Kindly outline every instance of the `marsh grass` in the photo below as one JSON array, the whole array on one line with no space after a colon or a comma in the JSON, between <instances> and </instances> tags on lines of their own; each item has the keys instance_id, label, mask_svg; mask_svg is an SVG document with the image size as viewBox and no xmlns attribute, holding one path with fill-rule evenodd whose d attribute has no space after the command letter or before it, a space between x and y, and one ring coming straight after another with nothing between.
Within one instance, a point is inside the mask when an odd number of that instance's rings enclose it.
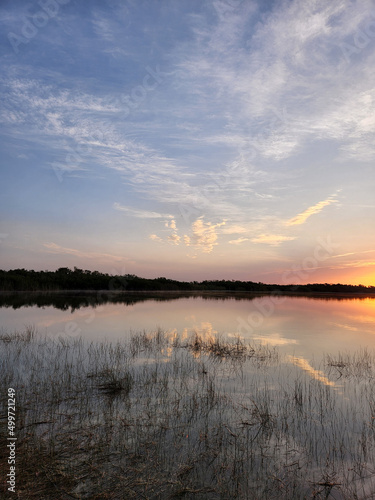
<instances>
[{"instance_id":1,"label":"marsh grass","mask_svg":"<svg viewBox=\"0 0 375 500\"><path fill-rule=\"evenodd\" d=\"M355 371L355 377L347 377L341 386L328 385L284 361L277 351L267 346L245 343L239 338L229 339L196 333L186 337L159 329L155 332L134 334L127 343L85 342L81 339L48 338L37 335L2 334L0 366L2 375L1 410L5 415L7 387L15 387L17 406L17 489L19 498L36 499L232 499L372 499L375 494L375 393L372 378L373 354L360 352L340 358L326 357L327 374L341 363ZM0 473L4 479L8 470L6 459L6 424L1 422ZM1 497L8 498L6 488L3 483Z\"/></svg>"},{"instance_id":2,"label":"marsh grass","mask_svg":"<svg viewBox=\"0 0 375 500\"><path fill-rule=\"evenodd\" d=\"M345 377L356 376L361 378L365 375L367 377L374 377L375 373L375 369L374 356L365 348L353 353L339 353L336 357L328 354L325 357L325 364L329 367L331 372L335 372L340 377Z\"/></svg>"},{"instance_id":3,"label":"marsh grass","mask_svg":"<svg viewBox=\"0 0 375 500\"><path fill-rule=\"evenodd\" d=\"M36 329L32 326L26 326L24 332L16 332L18 331L11 333L4 332L2 329L0 332L0 342L10 342L18 340L18 341L25 342L30 342L34 338L36 333Z\"/></svg>"}]
</instances>

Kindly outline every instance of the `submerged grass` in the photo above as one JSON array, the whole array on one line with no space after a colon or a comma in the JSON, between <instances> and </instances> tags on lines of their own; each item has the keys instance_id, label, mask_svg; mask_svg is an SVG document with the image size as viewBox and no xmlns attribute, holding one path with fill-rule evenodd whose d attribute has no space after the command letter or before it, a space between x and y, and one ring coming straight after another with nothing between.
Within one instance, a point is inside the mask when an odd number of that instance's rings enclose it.
<instances>
[{"instance_id":1,"label":"submerged grass","mask_svg":"<svg viewBox=\"0 0 375 500\"><path fill-rule=\"evenodd\" d=\"M286 363L275 350L267 346L245 343L239 338L230 339L197 333L184 337L176 332L135 333L127 343L85 342L81 339L52 339L34 334L2 334L0 368L2 374L1 409L5 416L8 386L16 389L17 481L18 497L30 499L225 499L369 499L375 496L375 394L373 378L374 355L366 351L334 358L326 356L327 376L345 368L355 372L355 377L335 377L346 383L338 387L322 376L312 378L307 371ZM7 432L5 419L1 427L0 473L3 479L9 471L6 443ZM2 481L1 497L14 499Z\"/></svg>"}]
</instances>

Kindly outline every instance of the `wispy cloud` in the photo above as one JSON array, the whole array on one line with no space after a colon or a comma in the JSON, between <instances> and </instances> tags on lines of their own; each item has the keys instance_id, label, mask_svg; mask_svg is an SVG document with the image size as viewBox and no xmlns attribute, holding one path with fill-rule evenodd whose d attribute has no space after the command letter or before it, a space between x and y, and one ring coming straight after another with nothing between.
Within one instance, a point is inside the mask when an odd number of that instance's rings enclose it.
<instances>
[{"instance_id":1,"label":"wispy cloud","mask_svg":"<svg viewBox=\"0 0 375 500\"><path fill-rule=\"evenodd\" d=\"M351 331L359 331L359 328L351 326L352 325L338 323L332 322L330 322L328 323L340 329L345 329Z\"/></svg>"},{"instance_id":2,"label":"wispy cloud","mask_svg":"<svg viewBox=\"0 0 375 500\"><path fill-rule=\"evenodd\" d=\"M260 234L260 235L253 238L250 240L254 243L261 243L268 244L274 246L278 246L282 243L286 241L291 241L295 239L295 237L291 236L276 235L270 234Z\"/></svg>"},{"instance_id":3,"label":"wispy cloud","mask_svg":"<svg viewBox=\"0 0 375 500\"><path fill-rule=\"evenodd\" d=\"M339 266L359 267L365 262L371 267L374 255L354 255L355 250L375 247L371 230L375 150L375 45L373 0L308 1L292 0L281 2L207 0L203 9L199 2L175 2L172 9L165 9L162 2L154 2L149 10L143 2L105 2L64 10L65 22L48 22L16 56L9 44L2 61L0 125L2 129L4 156L19 176L4 176L9 193L17 193L30 177L30 189L42 210L26 194L22 203L42 228L50 226L54 210L69 220L74 212L80 237L90 238L90 220L95 218L97 234L106 234L112 249L132 230L131 251L152 255L157 242L176 259L186 251L204 258L225 243L225 251L242 259L248 247L259 260L267 244L269 257L289 264L296 255L301 255L324 228L332 227L332 236L343 242L340 258L330 261ZM30 12L24 0L4 5L2 20L13 33L22 33L22 18ZM339 196L328 196L337 186L339 167L346 198L341 214L332 207ZM43 249L79 256L80 250L57 246ZM370 209L360 214L365 224L357 224L359 202ZM343 232L355 233L361 242L348 241ZM351 54L345 53L344 43L355 48ZM53 183L60 194L54 197L55 189L42 190ZM361 177L355 165L364 161ZM168 38L160 27L169 24ZM321 220L326 216L321 228L311 222ZM49 230L38 241L48 241ZM114 227L121 218L121 230Z\"/></svg>"},{"instance_id":4,"label":"wispy cloud","mask_svg":"<svg viewBox=\"0 0 375 500\"><path fill-rule=\"evenodd\" d=\"M223 235L224 234L229 234L227 235L234 234L239 234L246 233L248 230L244 227L240 225L234 224L223 227L221 231Z\"/></svg>"},{"instance_id":5,"label":"wispy cloud","mask_svg":"<svg viewBox=\"0 0 375 500\"><path fill-rule=\"evenodd\" d=\"M126 258L121 256L104 253L96 252L89 252L61 246L52 242L44 243L42 244L47 250L48 253L61 254L66 254L75 256L80 258L91 259L106 259L118 261L127 260Z\"/></svg>"},{"instance_id":6,"label":"wispy cloud","mask_svg":"<svg viewBox=\"0 0 375 500\"><path fill-rule=\"evenodd\" d=\"M374 267L375 265L375 261L363 260L358 260L356 261L347 261L341 265L333 266L330 267L333 269L338 269L357 268L361 268Z\"/></svg>"},{"instance_id":7,"label":"wispy cloud","mask_svg":"<svg viewBox=\"0 0 375 500\"><path fill-rule=\"evenodd\" d=\"M121 204L116 202L115 204L114 202L113 208L118 211L125 212L127 215L136 217L141 218L152 218L150 219L157 218L172 218L173 216L169 214L163 214L156 212L149 211L143 210L139 210L126 206L121 205Z\"/></svg>"},{"instance_id":8,"label":"wispy cloud","mask_svg":"<svg viewBox=\"0 0 375 500\"><path fill-rule=\"evenodd\" d=\"M304 224L308 218L312 216L321 212L325 207L337 202L337 200L332 196L325 200L318 203L310 207L296 216L286 222L286 225L289 226Z\"/></svg>"},{"instance_id":9,"label":"wispy cloud","mask_svg":"<svg viewBox=\"0 0 375 500\"><path fill-rule=\"evenodd\" d=\"M238 245L246 241L249 241L249 238L239 238L235 240L231 240L227 242L230 244Z\"/></svg>"},{"instance_id":10,"label":"wispy cloud","mask_svg":"<svg viewBox=\"0 0 375 500\"><path fill-rule=\"evenodd\" d=\"M151 234L149 237L151 240L159 242L163 242L163 239L158 236L155 234Z\"/></svg>"},{"instance_id":11,"label":"wispy cloud","mask_svg":"<svg viewBox=\"0 0 375 500\"><path fill-rule=\"evenodd\" d=\"M373 15L373 3L369 0L360 3L347 0L331 3L320 0L313 3L292 1L275 8L259 22L253 8L255 3L242 2L240 8L217 18L217 24L206 25L197 16L196 37L196 51L184 51L184 58L180 65L186 88L197 97L212 100L212 94L221 98L221 108L225 109L228 125L226 135L222 134L221 140L233 145L246 141L257 155L278 160L289 157L302 148L308 142L332 139L342 151L360 155L367 160L375 153L373 146L375 130L374 120L375 102L372 81L373 75L374 51L362 51L355 47L355 56L361 63L361 80L354 78L359 66L348 64L341 50L343 44L353 40ZM247 51L241 43L245 25L252 26L252 36L248 37ZM366 44L374 43L370 36ZM208 79L210 83L209 87L203 83ZM320 71L324 64L324 74Z\"/></svg>"}]
</instances>

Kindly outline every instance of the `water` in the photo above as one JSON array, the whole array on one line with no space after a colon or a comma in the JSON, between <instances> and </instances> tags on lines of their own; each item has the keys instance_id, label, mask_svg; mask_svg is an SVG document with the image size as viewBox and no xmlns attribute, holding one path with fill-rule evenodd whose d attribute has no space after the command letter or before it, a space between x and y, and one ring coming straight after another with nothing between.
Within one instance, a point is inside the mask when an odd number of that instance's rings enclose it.
<instances>
[{"instance_id":1,"label":"water","mask_svg":"<svg viewBox=\"0 0 375 500\"><path fill-rule=\"evenodd\" d=\"M91 294L5 295L0 296L1 326L6 332L21 331L28 325L33 325L39 333L55 337L82 337L89 340L127 340L132 333L142 331L151 332L159 328L169 332L187 335L195 331L204 335L217 335L232 338L239 335L246 341L254 341L277 347L283 354L317 360L325 353L351 352L366 347L373 349L375 345L375 298L279 296L229 295L220 294L196 295L157 294L153 296L138 294L107 295L99 292Z\"/></svg>"},{"instance_id":2,"label":"water","mask_svg":"<svg viewBox=\"0 0 375 500\"><path fill-rule=\"evenodd\" d=\"M24 408L25 422L19 425L19 444L24 437L22 429L27 430L28 443L32 432L35 445L52 443L46 457L49 465L55 453L60 472L62 455L66 470L76 471L79 462L82 478L90 477L97 469L103 491L112 491L113 484L105 478L115 478L114 484L120 484L132 474L135 490L153 495L158 487L163 495L176 487L170 478L178 477L178 491L196 490L206 485L210 493L203 498L257 498L272 499L334 498L343 500L375 498L375 392L373 382L375 371L375 298L237 295L115 294L70 294L0 295L1 325L4 332L24 331L26 325L32 325L48 339L4 340L0 343L3 392L10 386L16 387L19 408ZM98 482L75 479L73 493L85 491L90 499ZM87 347L78 337L91 341L127 341L126 347L100 343ZM225 350L236 346L245 351L226 355ZM118 477L107 474L107 470L120 471ZM89 449L81 444L87 437ZM143 489L145 484L150 484L150 492Z\"/></svg>"}]
</instances>

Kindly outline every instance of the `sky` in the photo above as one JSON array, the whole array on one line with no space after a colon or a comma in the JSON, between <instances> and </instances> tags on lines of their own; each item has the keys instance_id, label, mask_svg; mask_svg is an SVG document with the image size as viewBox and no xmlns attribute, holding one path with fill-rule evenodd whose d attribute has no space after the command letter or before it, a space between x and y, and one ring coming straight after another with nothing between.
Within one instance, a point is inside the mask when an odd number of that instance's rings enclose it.
<instances>
[{"instance_id":1,"label":"sky","mask_svg":"<svg viewBox=\"0 0 375 500\"><path fill-rule=\"evenodd\" d=\"M375 285L375 1L362 0L90 0L1 1L0 10L1 87L0 144L1 193L0 200L0 268L47 270L70 267L153 278L161 276L181 280L230 279L272 283L343 283Z\"/></svg>"}]
</instances>

